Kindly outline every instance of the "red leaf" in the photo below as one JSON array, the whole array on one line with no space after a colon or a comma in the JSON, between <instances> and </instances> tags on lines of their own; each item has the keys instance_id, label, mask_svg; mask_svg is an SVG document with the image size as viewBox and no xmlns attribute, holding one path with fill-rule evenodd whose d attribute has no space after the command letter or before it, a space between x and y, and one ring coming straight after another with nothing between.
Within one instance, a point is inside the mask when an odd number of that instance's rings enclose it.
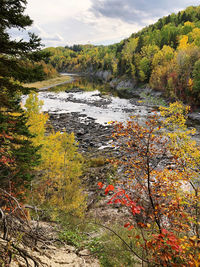
<instances>
[{"instance_id":1,"label":"red leaf","mask_svg":"<svg viewBox=\"0 0 200 267\"><path fill-rule=\"evenodd\" d=\"M140 212L140 208L136 206L132 206L131 209L133 215L141 213Z\"/></svg>"},{"instance_id":2,"label":"red leaf","mask_svg":"<svg viewBox=\"0 0 200 267\"><path fill-rule=\"evenodd\" d=\"M107 195L109 191L113 191L114 190L114 186L113 185L109 185L105 190L105 194Z\"/></svg>"},{"instance_id":3,"label":"red leaf","mask_svg":"<svg viewBox=\"0 0 200 267\"><path fill-rule=\"evenodd\" d=\"M129 226L131 224L129 222L124 225L125 228Z\"/></svg>"},{"instance_id":4,"label":"red leaf","mask_svg":"<svg viewBox=\"0 0 200 267\"><path fill-rule=\"evenodd\" d=\"M164 234L168 234L168 231L166 229L162 229L162 233Z\"/></svg>"},{"instance_id":5,"label":"red leaf","mask_svg":"<svg viewBox=\"0 0 200 267\"><path fill-rule=\"evenodd\" d=\"M103 185L103 183L101 182L98 183L99 189L102 189Z\"/></svg>"},{"instance_id":6,"label":"red leaf","mask_svg":"<svg viewBox=\"0 0 200 267\"><path fill-rule=\"evenodd\" d=\"M113 202L116 204L121 203L121 200L119 199L117 199Z\"/></svg>"}]
</instances>

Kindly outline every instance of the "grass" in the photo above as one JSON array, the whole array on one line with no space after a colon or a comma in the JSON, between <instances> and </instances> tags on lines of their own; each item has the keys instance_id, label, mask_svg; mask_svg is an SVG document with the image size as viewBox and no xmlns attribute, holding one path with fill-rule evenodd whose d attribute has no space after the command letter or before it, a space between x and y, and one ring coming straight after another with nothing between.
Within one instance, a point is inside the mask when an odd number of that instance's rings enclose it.
<instances>
[{"instance_id":1,"label":"grass","mask_svg":"<svg viewBox=\"0 0 200 267\"><path fill-rule=\"evenodd\" d=\"M115 234L107 230L103 232L103 233L99 238L99 244L101 244L101 250L99 250L98 257L100 261L102 267L116 267L120 266L127 267L133 266L138 267L136 266L141 266L141 263L136 258L133 254ZM134 237L138 235L137 230L133 230L129 231L120 224L117 224L113 225L109 225L110 229L114 230L118 235L132 247L134 251L141 255L142 249L136 244L138 240Z\"/></svg>"},{"instance_id":2,"label":"grass","mask_svg":"<svg viewBox=\"0 0 200 267\"><path fill-rule=\"evenodd\" d=\"M60 231L59 236L59 240L75 247L79 251L84 249L88 249L92 255L97 257L102 267L116 267L120 266L127 267L133 266L137 267L141 266L141 263L119 238L119 237L109 230L101 227L101 224L105 224L103 222L99 224L99 220L93 218L89 216L85 218L79 218L68 215L62 213L58 220L62 230ZM136 229L129 230L123 226L122 222L110 225L106 225L116 233L124 240L140 255L142 255L142 250L138 242L142 242L143 241L137 238L139 234L138 230Z\"/></svg>"},{"instance_id":3,"label":"grass","mask_svg":"<svg viewBox=\"0 0 200 267\"><path fill-rule=\"evenodd\" d=\"M137 102L141 103L148 104L156 106L165 106L166 108L167 104L166 101L161 97L152 96L152 95L145 93L147 92L143 92L139 95L144 99L140 101Z\"/></svg>"},{"instance_id":4,"label":"grass","mask_svg":"<svg viewBox=\"0 0 200 267\"><path fill-rule=\"evenodd\" d=\"M99 156L100 157L92 158L88 159L88 162L87 163L89 167L101 167L107 164L108 163L105 157Z\"/></svg>"},{"instance_id":5,"label":"grass","mask_svg":"<svg viewBox=\"0 0 200 267\"><path fill-rule=\"evenodd\" d=\"M86 248L94 255L98 258L102 267L116 267L121 266L125 267L136 266L134 267L141 266L141 264L132 253L128 249L124 244L116 235L111 232L107 230L103 231L101 227L92 223L88 222L82 222L74 220L73 224L67 220L65 220L69 222L63 228L62 232L60 232L59 237L60 240L65 242L69 245L76 247L76 249L81 250ZM142 251L140 247L136 244L138 240L135 236L139 235L138 234L137 230L129 231L120 224L116 224L109 227L122 237L137 253L141 255Z\"/></svg>"},{"instance_id":6,"label":"grass","mask_svg":"<svg viewBox=\"0 0 200 267\"><path fill-rule=\"evenodd\" d=\"M54 78L42 81L40 81L32 83L28 83L24 84L25 87L34 88L40 89L44 87L52 86L56 85L60 83L66 82L71 80L71 78L70 77L65 75L66 76L61 76Z\"/></svg>"}]
</instances>

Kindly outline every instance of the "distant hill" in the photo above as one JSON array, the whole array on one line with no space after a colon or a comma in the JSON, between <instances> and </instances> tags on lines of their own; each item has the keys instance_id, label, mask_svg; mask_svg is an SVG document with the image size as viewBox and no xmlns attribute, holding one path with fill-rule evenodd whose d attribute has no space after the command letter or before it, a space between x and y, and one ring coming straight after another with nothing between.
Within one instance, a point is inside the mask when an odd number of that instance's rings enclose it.
<instances>
[{"instance_id":1,"label":"distant hill","mask_svg":"<svg viewBox=\"0 0 200 267\"><path fill-rule=\"evenodd\" d=\"M119 43L107 46L80 45L76 45L69 47L46 48L45 50L51 53L48 63L51 63L58 71L93 72L100 70L106 70L110 71L113 77L127 77L134 80L138 84L144 84L149 83L152 88L164 91L169 97L178 98L193 104L200 104L200 6L190 6L184 10L159 19L156 23L144 28L140 31L131 35L128 39L123 40Z\"/></svg>"}]
</instances>

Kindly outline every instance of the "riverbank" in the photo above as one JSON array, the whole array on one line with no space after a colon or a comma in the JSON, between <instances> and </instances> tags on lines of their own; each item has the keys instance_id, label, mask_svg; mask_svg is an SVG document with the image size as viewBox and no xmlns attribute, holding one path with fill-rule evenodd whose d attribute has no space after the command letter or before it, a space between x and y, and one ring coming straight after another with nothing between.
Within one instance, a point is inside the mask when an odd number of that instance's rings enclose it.
<instances>
[{"instance_id":1,"label":"riverbank","mask_svg":"<svg viewBox=\"0 0 200 267\"><path fill-rule=\"evenodd\" d=\"M55 78L50 79L42 81L40 81L32 83L28 83L24 84L24 87L34 88L42 90L47 89L49 89L56 86L64 84L70 82L72 82L73 78L71 76L65 75L61 75Z\"/></svg>"},{"instance_id":2,"label":"riverbank","mask_svg":"<svg viewBox=\"0 0 200 267\"><path fill-rule=\"evenodd\" d=\"M144 120L156 110L160 103L156 103L150 92L140 89L134 88L134 97L126 99L114 96L108 91L106 95L96 89L99 84L88 84L85 80L81 79L82 83L69 82L66 86L65 90L59 92L55 92L54 88L48 91L39 90L38 97L44 102L43 111L49 112L49 120L55 131L67 132L70 133L74 131L79 150L84 156L84 164L83 173L81 177L86 192L88 196L87 201L87 210L86 217L89 223L99 221L101 225L111 226L111 229L116 226L117 231L123 231L126 239L126 230L122 226L124 221L129 221L129 214L123 212L119 205L106 205L111 195L105 196L98 188L98 183L106 184L113 184L115 181L126 182L128 178L123 166L119 166L113 167L107 159L111 159L121 157L122 153L116 144L112 142L112 136L113 126L107 123L112 120L123 121L129 120L129 115L136 115L139 120ZM113 262L109 257L111 251L106 252L109 240L112 248L117 244L117 249L121 248L121 244L106 233L106 237L98 227L93 231L87 233L90 237L87 245L83 239L83 228L78 231L70 228L72 223L68 223L63 230L62 236L69 246L69 244L75 245L77 253L81 250L89 247L90 251L97 254L103 266L108 266L107 263ZM137 266L133 257L131 265L123 265L127 258L120 253L120 263L112 266ZM131 254L126 257L131 260ZM171 167L171 162L166 163ZM74 224L79 225L78 220Z\"/></svg>"},{"instance_id":3,"label":"riverbank","mask_svg":"<svg viewBox=\"0 0 200 267\"><path fill-rule=\"evenodd\" d=\"M83 74L86 76L91 77L91 76L100 81L104 84L110 87L112 91L116 92L119 97L132 98L136 98L142 102L147 106L164 106L174 101L176 101L179 99L173 99L167 96L163 91L152 89L148 84L140 86L137 86L136 82L132 79L126 76L118 77L114 77L110 71L104 70L97 71L87 71ZM200 131L200 107L195 106L195 107L191 105L191 111L188 115L188 126L197 127Z\"/></svg>"}]
</instances>

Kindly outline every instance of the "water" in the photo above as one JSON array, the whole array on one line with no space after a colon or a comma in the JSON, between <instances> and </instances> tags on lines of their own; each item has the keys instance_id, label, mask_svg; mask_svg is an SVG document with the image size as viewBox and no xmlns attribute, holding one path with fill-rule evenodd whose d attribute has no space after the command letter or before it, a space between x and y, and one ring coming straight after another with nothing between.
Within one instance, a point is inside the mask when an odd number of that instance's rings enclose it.
<instances>
[{"instance_id":1,"label":"water","mask_svg":"<svg viewBox=\"0 0 200 267\"><path fill-rule=\"evenodd\" d=\"M82 115L95 119L96 122L104 125L111 121L124 121L130 118L130 116L136 115L140 115L142 117L146 117L150 111L150 108L142 106L132 104L130 100L107 94L102 94L102 92L107 91L104 85L100 85L97 83L88 83L83 79L79 80L69 84L62 85L62 89L80 88L87 91L72 92L58 91L58 93L54 87L55 92L43 91L39 92L38 95L39 99L43 101L44 103L42 110L46 112L56 114L76 112ZM23 104L27 98L23 97ZM94 90L96 86L99 90Z\"/></svg>"},{"instance_id":2,"label":"water","mask_svg":"<svg viewBox=\"0 0 200 267\"><path fill-rule=\"evenodd\" d=\"M64 84L51 88L50 91L47 90L39 92L38 95L39 99L43 101L44 103L42 110L49 113L59 114L66 113L71 113L75 112L80 114L80 118L83 115L87 117L93 118L97 123L104 125L111 121L117 121L121 122L129 120L130 116L138 116L139 119L143 121L152 113L153 109L154 108L146 104L138 103L139 98L134 100L129 98L120 98L116 93L116 91L113 91L106 85L93 80L89 80L83 77L79 77L75 75L67 74L74 79L72 82ZM194 139L199 139L200 125L197 124L190 120L188 122L190 126L197 128L197 133ZM27 97L23 97L23 105Z\"/></svg>"}]
</instances>

